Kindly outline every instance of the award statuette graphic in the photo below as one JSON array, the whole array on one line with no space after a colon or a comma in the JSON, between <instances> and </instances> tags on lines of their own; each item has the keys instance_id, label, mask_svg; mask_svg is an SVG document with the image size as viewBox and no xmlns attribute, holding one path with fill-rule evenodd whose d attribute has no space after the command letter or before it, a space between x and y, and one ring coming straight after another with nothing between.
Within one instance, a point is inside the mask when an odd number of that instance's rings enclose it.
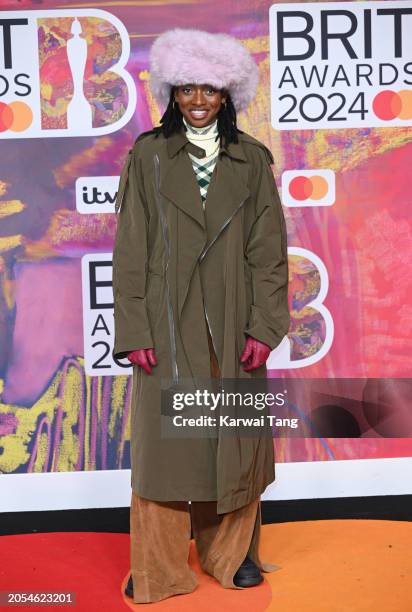
<instances>
[{"instance_id":1,"label":"award statuette graphic","mask_svg":"<svg viewBox=\"0 0 412 612\"><path fill-rule=\"evenodd\" d=\"M4 57L0 56L0 139L48 138L53 137L94 137L117 132L129 122L136 109L136 83L127 68L130 57L130 43L129 34L124 24L112 13L95 8L82 9L73 8L61 10L31 10L22 15L22 11L2 11L0 23L0 47L4 46Z\"/></svg>"},{"instance_id":2,"label":"award statuette graphic","mask_svg":"<svg viewBox=\"0 0 412 612\"><path fill-rule=\"evenodd\" d=\"M73 36L67 43L67 54L72 76L74 92L72 100L69 103L67 109L67 117L68 129L79 129L90 130L92 127L92 109L84 94L83 85L83 76L85 71L87 56L87 41L79 35L82 33L81 25L77 18L73 22L71 29Z\"/></svg>"}]
</instances>

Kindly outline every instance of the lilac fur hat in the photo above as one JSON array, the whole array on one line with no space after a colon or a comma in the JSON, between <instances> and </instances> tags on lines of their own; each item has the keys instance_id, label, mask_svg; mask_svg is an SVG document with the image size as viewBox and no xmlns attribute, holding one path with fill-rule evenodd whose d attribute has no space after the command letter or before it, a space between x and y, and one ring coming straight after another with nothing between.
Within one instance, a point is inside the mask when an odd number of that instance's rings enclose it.
<instances>
[{"instance_id":1,"label":"lilac fur hat","mask_svg":"<svg viewBox=\"0 0 412 612\"><path fill-rule=\"evenodd\" d=\"M218 89L224 88L229 91L236 111L245 110L255 96L258 83L258 67L249 52L243 44L235 38L229 35L220 33L212 33L196 29L175 28L167 31L160 35L153 43L149 53L150 87L154 96L160 104L167 106L172 85L183 85L187 83L204 84L209 84Z\"/></svg>"}]
</instances>

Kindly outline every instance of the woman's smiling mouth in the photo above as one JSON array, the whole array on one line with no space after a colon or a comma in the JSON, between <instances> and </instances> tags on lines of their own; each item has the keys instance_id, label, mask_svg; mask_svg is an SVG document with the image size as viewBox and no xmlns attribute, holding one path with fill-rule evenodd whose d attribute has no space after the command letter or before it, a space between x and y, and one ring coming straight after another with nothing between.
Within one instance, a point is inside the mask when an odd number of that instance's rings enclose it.
<instances>
[{"instance_id":1,"label":"woman's smiling mouth","mask_svg":"<svg viewBox=\"0 0 412 612\"><path fill-rule=\"evenodd\" d=\"M192 117L196 119L202 119L206 117L208 113L208 111L206 110L194 110L194 109L189 111Z\"/></svg>"}]
</instances>

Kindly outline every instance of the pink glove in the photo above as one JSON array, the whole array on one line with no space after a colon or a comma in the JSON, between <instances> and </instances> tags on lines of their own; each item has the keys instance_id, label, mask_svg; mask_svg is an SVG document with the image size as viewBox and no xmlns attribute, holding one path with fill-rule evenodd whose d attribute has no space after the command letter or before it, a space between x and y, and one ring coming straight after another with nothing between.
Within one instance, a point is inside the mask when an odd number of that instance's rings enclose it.
<instances>
[{"instance_id":1,"label":"pink glove","mask_svg":"<svg viewBox=\"0 0 412 612\"><path fill-rule=\"evenodd\" d=\"M132 363L140 366L144 369L147 374L151 374L152 370L151 366L157 365L157 360L154 352L154 348L144 348L146 349L141 349L130 352L127 355L128 360Z\"/></svg>"},{"instance_id":2,"label":"pink glove","mask_svg":"<svg viewBox=\"0 0 412 612\"><path fill-rule=\"evenodd\" d=\"M249 371L257 368L266 363L267 360L271 352L271 348L264 343L248 335L245 347L240 359L244 364L243 371Z\"/></svg>"}]
</instances>

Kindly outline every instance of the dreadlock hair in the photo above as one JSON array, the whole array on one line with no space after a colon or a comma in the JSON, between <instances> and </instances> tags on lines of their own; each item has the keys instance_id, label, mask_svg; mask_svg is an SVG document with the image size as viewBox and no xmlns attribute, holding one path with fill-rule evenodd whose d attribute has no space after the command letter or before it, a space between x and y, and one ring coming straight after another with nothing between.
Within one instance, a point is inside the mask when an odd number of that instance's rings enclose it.
<instances>
[{"instance_id":1,"label":"dreadlock hair","mask_svg":"<svg viewBox=\"0 0 412 612\"><path fill-rule=\"evenodd\" d=\"M217 116L217 128L221 147L233 142L238 144L238 133L243 133L237 126L237 120L236 111L231 98L230 94L226 91L226 104L222 104ZM160 121L161 125L154 128L157 138L161 132L166 139L172 134L180 130L184 125L183 120L183 116L178 106L175 102L174 94L176 88L172 86L168 105ZM225 141L223 144L223 138Z\"/></svg>"}]
</instances>

